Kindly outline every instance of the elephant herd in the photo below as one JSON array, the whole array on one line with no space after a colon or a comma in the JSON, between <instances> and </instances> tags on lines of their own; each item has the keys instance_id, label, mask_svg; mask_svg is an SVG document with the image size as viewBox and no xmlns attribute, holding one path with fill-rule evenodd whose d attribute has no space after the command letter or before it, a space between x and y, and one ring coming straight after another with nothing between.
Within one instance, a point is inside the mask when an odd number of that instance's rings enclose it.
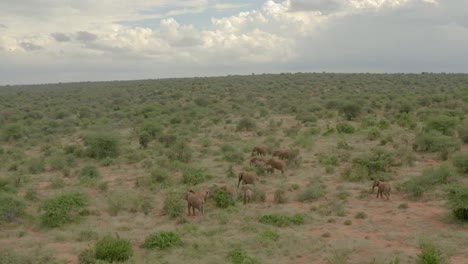
<instances>
[{"instance_id":1,"label":"elephant herd","mask_svg":"<svg viewBox=\"0 0 468 264\"><path fill-rule=\"evenodd\" d=\"M266 146L255 146L252 150L252 154L254 157L250 159L249 166L262 167L268 173L273 173L275 169L280 171L283 175L286 168L285 160L291 159L291 150L276 150L272 152L272 158L267 158L266 156L268 152ZM219 185L215 185L215 187L224 191L232 198L235 199L241 183L242 183L241 193L243 197L244 204L249 203L252 199L254 195L254 189L255 183L258 179L258 174L254 171L241 171L238 175L238 182L236 190L224 184ZM206 191L197 193L192 190L185 192L183 198L187 201L188 215L195 215L195 208L202 214L204 214L204 206L210 194L210 191ZM383 198L383 194L389 201L391 188L390 183L377 180L373 182L372 191L373 192L376 186L378 190L377 197ZM278 156L278 160L274 158Z\"/></svg>"}]
</instances>

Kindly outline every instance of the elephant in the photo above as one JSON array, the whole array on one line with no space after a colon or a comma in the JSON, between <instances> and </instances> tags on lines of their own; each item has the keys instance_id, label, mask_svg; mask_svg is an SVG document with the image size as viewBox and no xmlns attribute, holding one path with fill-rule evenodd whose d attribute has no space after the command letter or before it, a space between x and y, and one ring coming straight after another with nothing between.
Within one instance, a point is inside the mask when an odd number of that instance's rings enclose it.
<instances>
[{"instance_id":1,"label":"elephant","mask_svg":"<svg viewBox=\"0 0 468 264\"><path fill-rule=\"evenodd\" d=\"M254 193L253 192L253 187L249 184L247 184L243 186L242 185L243 199L244 204L249 203L253 198Z\"/></svg>"},{"instance_id":2,"label":"elephant","mask_svg":"<svg viewBox=\"0 0 468 264\"><path fill-rule=\"evenodd\" d=\"M240 172L238 176L238 183L237 190L239 187L241 182L243 182L243 184L254 184L258 177L256 173L257 172L248 172L242 171L244 172Z\"/></svg>"},{"instance_id":3,"label":"elephant","mask_svg":"<svg viewBox=\"0 0 468 264\"><path fill-rule=\"evenodd\" d=\"M274 168L271 166L269 165L265 167L265 171L268 173L273 174L274 172Z\"/></svg>"},{"instance_id":4,"label":"elephant","mask_svg":"<svg viewBox=\"0 0 468 264\"><path fill-rule=\"evenodd\" d=\"M249 165L252 166L252 164L256 167L263 167L268 161L269 160L265 157L253 157L250 161Z\"/></svg>"},{"instance_id":5,"label":"elephant","mask_svg":"<svg viewBox=\"0 0 468 264\"><path fill-rule=\"evenodd\" d=\"M189 192L184 193L184 198L187 202L188 214L189 217L191 215L190 210L191 208L194 216L195 216L195 209L198 209L203 216L204 212L204 205L208 196L209 192L200 193L196 193L192 190L188 191Z\"/></svg>"},{"instance_id":6,"label":"elephant","mask_svg":"<svg viewBox=\"0 0 468 264\"><path fill-rule=\"evenodd\" d=\"M272 167L274 169L280 170L283 175L286 167L286 166L284 162L280 160L270 159L267 163L266 165L268 165Z\"/></svg>"},{"instance_id":7,"label":"elephant","mask_svg":"<svg viewBox=\"0 0 468 264\"><path fill-rule=\"evenodd\" d=\"M255 146L252 150L252 155L256 155L265 156L267 153L267 147L265 146Z\"/></svg>"},{"instance_id":8,"label":"elephant","mask_svg":"<svg viewBox=\"0 0 468 264\"><path fill-rule=\"evenodd\" d=\"M378 180L375 180L373 183L372 192L373 192L375 187L378 187L377 198L380 196L383 200L383 196L384 194L387 198L388 201L390 197L391 187L389 183Z\"/></svg>"},{"instance_id":9,"label":"elephant","mask_svg":"<svg viewBox=\"0 0 468 264\"><path fill-rule=\"evenodd\" d=\"M275 157L275 156L282 160L289 159L291 155L291 151L289 150L276 150L272 152L272 156Z\"/></svg>"}]
</instances>

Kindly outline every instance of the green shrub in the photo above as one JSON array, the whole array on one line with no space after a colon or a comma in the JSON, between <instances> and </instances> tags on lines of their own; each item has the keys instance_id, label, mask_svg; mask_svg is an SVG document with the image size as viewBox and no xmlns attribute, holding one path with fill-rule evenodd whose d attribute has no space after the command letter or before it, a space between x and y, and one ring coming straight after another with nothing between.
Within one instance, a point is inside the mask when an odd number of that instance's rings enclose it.
<instances>
[{"instance_id":1,"label":"green shrub","mask_svg":"<svg viewBox=\"0 0 468 264\"><path fill-rule=\"evenodd\" d=\"M191 185L196 185L204 182L210 178L212 178L207 174L205 169L197 168L186 168L183 173L182 183L184 184Z\"/></svg>"},{"instance_id":2,"label":"green shrub","mask_svg":"<svg viewBox=\"0 0 468 264\"><path fill-rule=\"evenodd\" d=\"M433 117L428 120L426 124L426 130L434 130L439 132L443 134L443 135L450 136L454 134L457 123L458 123L456 118L443 115L438 115L440 116Z\"/></svg>"},{"instance_id":3,"label":"green shrub","mask_svg":"<svg viewBox=\"0 0 468 264\"><path fill-rule=\"evenodd\" d=\"M302 202L307 201L313 201L318 199L324 197L325 193L324 186L323 186L318 182L311 182L302 190L298 193L297 200Z\"/></svg>"},{"instance_id":4,"label":"green shrub","mask_svg":"<svg viewBox=\"0 0 468 264\"><path fill-rule=\"evenodd\" d=\"M67 160L65 156L57 154L52 156L49 159L49 164L52 170L62 170L66 168L67 164Z\"/></svg>"},{"instance_id":5,"label":"green shrub","mask_svg":"<svg viewBox=\"0 0 468 264\"><path fill-rule=\"evenodd\" d=\"M367 214L364 212L358 212L355 216L356 219L363 219L367 218Z\"/></svg>"},{"instance_id":6,"label":"green shrub","mask_svg":"<svg viewBox=\"0 0 468 264\"><path fill-rule=\"evenodd\" d=\"M454 155L453 159L453 163L456 168L462 173L464 174L468 174L468 154L460 153L458 153Z\"/></svg>"},{"instance_id":7,"label":"green shrub","mask_svg":"<svg viewBox=\"0 0 468 264\"><path fill-rule=\"evenodd\" d=\"M353 160L353 165L358 165L364 167L367 171L367 176L374 175L379 172L383 172L387 171L389 167L393 165L394 161L394 153L389 152L383 148L379 147L375 148L372 148L368 154L364 155Z\"/></svg>"},{"instance_id":8,"label":"green shrub","mask_svg":"<svg viewBox=\"0 0 468 264\"><path fill-rule=\"evenodd\" d=\"M445 259L441 252L435 245L430 242L421 242L419 246L421 250L421 252L418 256L416 262L418 264L441 264L448 263Z\"/></svg>"},{"instance_id":9,"label":"green shrub","mask_svg":"<svg viewBox=\"0 0 468 264\"><path fill-rule=\"evenodd\" d=\"M96 261L95 251L92 249L85 249L79 254L78 258L79 264L96 264L97 260Z\"/></svg>"},{"instance_id":10,"label":"green shrub","mask_svg":"<svg viewBox=\"0 0 468 264\"><path fill-rule=\"evenodd\" d=\"M255 121L249 118L246 117L239 120L236 127L237 131L251 131L255 130L257 126L256 125Z\"/></svg>"},{"instance_id":11,"label":"green shrub","mask_svg":"<svg viewBox=\"0 0 468 264\"><path fill-rule=\"evenodd\" d=\"M13 140L17 140L23 137L24 135L24 129L22 125L20 124L12 123L14 124L9 124L4 126L3 128L2 135L3 140L8 141Z\"/></svg>"},{"instance_id":12,"label":"green shrub","mask_svg":"<svg viewBox=\"0 0 468 264\"><path fill-rule=\"evenodd\" d=\"M108 235L109 236L105 236L97 241L94 248L96 258L102 260L110 262L122 262L128 260L132 256L133 252L132 246L129 240L121 239L114 238Z\"/></svg>"},{"instance_id":13,"label":"green shrub","mask_svg":"<svg viewBox=\"0 0 468 264\"><path fill-rule=\"evenodd\" d=\"M43 160L36 158L35 158L28 160L26 163L28 170L31 174L37 174L43 172L45 168L45 165Z\"/></svg>"},{"instance_id":14,"label":"green shrub","mask_svg":"<svg viewBox=\"0 0 468 264\"><path fill-rule=\"evenodd\" d=\"M352 225L352 221L348 219L344 221L343 224L346 225Z\"/></svg>"},{"instance_id":15,"label":"green shrub","mask_svg":"<svg viewBox=\"0 0 468 264\"><path fill-rule=\"evenodd\" d=\"M173 144L167 153L167 157L172 160L176 160L187 163L188 162L192 159L193 152L189 145L187 143L179 141Z\"/></svg>"},{"instance_id":16,"label":"green shrub","mask_svg":"<svg viewBox=\"0 0 468 264\"><path fill-rule=\"evenodd\" d=\"M304 215L300 214L296 214L292 216L288 216L275 214L271 214L267 215L263 215L259 220L260 223L272 225L280 227L284 227L292 225L300 225L304 224Z\"/></svg>"},{"instance_id":17,"label":"green shrub","mask_svg":"<svg viewBox=\"0 0 468 264\"><path fill-rule=\"evenodd\" d=\"M178 235L173 232L168 231L168 232L163 231L161 232L156 232L151 234L146 237L144 242L141 246L142 248L155 249L165 250L170 248L173 247L182 245L182 241Z\"/></svg>"},{"instance_id":18,"label":"green shrub","mask_svg":"<svg viewBox=\"0 0 468 264\"><path fill-rule=\"evenodd\" d=\"M84 137L84 141L86 148L87 146L86 152L89 157L99 159L103 159L108 157L113 158L117 157L119 154L119 138L117 134L111 133L106 133L102 132L100 133L95 133L89 134Z\"/></svg>"},{"instance_id":19,"label":"green shrub","mask_svg":"<svg viewBox=\"0 0 468 264\"><path fill-rule=\"evenodd\" d=\"M267 230L262 233L262 237L275 241L278 241L280 237L279 233L277 231Z\"/></svg>"},{"instance_id":20,"label":"green shrub","mask_svg":"<svg viewBox=\"0 0 468 264\"><path fill-rule=\"evenodd\" d=\"M151 139L151 138L150 134L146 133L147 132L142 132L139 136L139 143L142 148L147 148L148 145Z\"/></svg>"},{"instance_id":21,"label":"green shrub","mask_svg":"<svg viewBox=\"0 0 468 264\"><path fill-rule=\"evenodd\" d=\"M183 209L185 208L184 203L181 196L175 193L172 192L167 194L165 199L164 202L163 210L165 214L172 218L180 217L183 213Z\"/></svg>"},{"instance_id":22,"label":"green shrub","mask_svg":"<svg viewBox=\"0 0 468 264\"><path fill-rule=\"evenodd\" d=\"M148 140L157 138L158 134L160 134L163 130L162 126L159 124L157 120L146 120L142 125L140 131L141 129L140 137L140 139L142 134L146 135L149 137Z\"/></svg>"},{"instance_id":23,"label":"green shrub","mask_svg":"<svg viewBox=\"0 0 468 264\"><path fill-rule=\"evenodd\" d=\"M347 102L339 107L339 111L346 119L347 120L352 120L358 117L360 114L362 110L362 108L360 104L356 102Z\"/></svg>"},{"instance_id":24,"label":"green shrub","mask_svg":"<svg viewBox=\"0 0 468 264\"><path fill-rule=\"evenodd\" d=\"M463 221L468 222L468 186L464 185L460 185L456 186L452 186L452 187L447 189L447 195L448 205L451 210L456 218Z\"/></svg>"},{"instance_id":25,"label":"green shrub","mask_svg":"<svg viewBox=\"0 0 468 264\"><path fill-rule=\"evenodd\" d=\"M406 182L402 184L402 189L407 193L413 198L419 198L427 191L433 189L437 185L450 183L450 179L453 175L452 170L446 166L442 166L437 169L430 168L426 170L419 176L414 177Z\"/></svg>"},{"instance_id":26,"label":"green shrub","mask_svg":"<svg viewBox=\"0 0 468 264\"><path fill-rule=\"evenodd\" d=\"M315 123L317 120L317 116L316 118L315 114L306 112L302 112L297 114L296 115L295 119L302 122L303 123Z\"/></svg>"},{"instance_id":27,"label":"green shrub","mask_svg":"<svg viewBox=\"0 0 468 264\"><path fill-rule=\"evenodd\" d=\"M170 181L169 173L167 170L158 167L158 168L153 169L151 172L151 182L154 184L168 184Z\"/></svg>"},{"instance_id":28,"label":"green shrub","mask_svg":"<svg viewBox=\"0 0 468 264\"><path fill-rule=\"evenodd\" d=\"M96 179L100 178L100 174L96 166L92 165L89 165L84 167L80 170L79 175L80 179Z\"/></svg>"},{"instance_id":29,"label":"green shrub","mask_svg":"<svg viewBox=\"0 0 468 264\"><path fill-rule=\"evenodd\" d=\"M85 193L79 192L72 192L58 195L49 199L45 200L41 207L40 207L43 212L41 216L41 220L42 224L48 227L57 227L72 222L76 219L89 203L89 198Z\"/></svg>"},{"instance_id":30,"label":"green shrub","mask_svg":"<svg viewBox=\"0 0 468 264\"><path fill-rule=\"evenodd\" d=\"M287 202L287 198L285 196L285 190L283 189L279 189L274 192L274 202L280 204L285 203Z\"/></svg>"},{"instance_id":31,"label":"green shrub","mask_svg":"<svg viewBox=\"0 0 468 264\"><path fill-rule=\"evenodd\" d=\"M460 127L459 126L458 133L459 137L464 144L468 143L468 122L465 121Z\"/></svg>"},{"instance_id":32,"label":"green shrub","mask_svg":"<svg viewBox=\"0 0 468 264\"><path fill-rule=\"evenodd\" d=\"M260 262L254 258L248 256L246 252L240 248L235 248L228 252L228 254L227 258L231 263L236 264L259 264Z\"/></svg>"},{"instance_id":33,"label":"green shrub","mask_svg":"<svg viewBox=\"0 0 468 264\"><path fill-rule=\"evenodd\" d=\"M2 192L0 192L0 223L3 221L10 222L15 220L23 215L26 205L23 201L14 195Z\"/></svg>"},{"instance_id":34,"label":"green shrub","mask_svg":"<svg viewBox=\"0 0 468 264\"><path fill-rule=\"evenodd\" d=\"M438 131L429 131L417 135L415 141L414 147L416 151L431 152L438 152L442 154L451 152L460 148L460 142L454 138L444 135Z\"/></svg>"},{"instance_id":35,"label":"green shrub","mask_svg":"<svg viewBox=\"0 0 468 264\"><path fill-rule=\"evenodd\" d=\"M0 252L0 264L32 264L30 263L38 264L58 264L62 262L54 258L52 254L49 251L42 248L29 249L29 248L16 249L12 250L3 248Z\"/></svg>"},{"instance_id":36,"label":"green shrub","mask_svg":"<svg viewBox=\"0 0 468 264\"><path fill-rule=\"evenodd\" d=\"M216 206L219 208L226 208L235 204L235 202L230 195L226 190L217 188L217 190L216 188L211 196L211 197L215 202Z\"/></svg>"},{"instance_id":37,"label":"green shrub","mask_svg":"<svg viewBox=\"0 0 468 264\"><path fill-rule=\"evenodd\" d=\"M233 163L239 164L243 162L244 160L243 154L235 149L235 148L228 144L223 144L221 147L221 151L223 154L223 159L226 161Z\"/></svg>"},{"instance_id":38,"label":"green shrub","mask_svg":"<svg viewBox=\"0 0 468 264\"><path fill-rule=\"evenodd\" d=\"M351 134L355 132L355 128L349 123L345 122L341 122L337 124L336 123L336 128L337 132L347 134Z\"/></svg>"},{"instance_id":39,"label":"green shrub","mask_svg":"<svg viewBox=\"0 0 468 264\"><path fill-rule=\"evenodd\" d=\"M367 135L367 139L370 140L374 140L378 139L381 135L381 133L379 129L374 127L369 130L368 129Z\"/></svg>"}]
</instances>

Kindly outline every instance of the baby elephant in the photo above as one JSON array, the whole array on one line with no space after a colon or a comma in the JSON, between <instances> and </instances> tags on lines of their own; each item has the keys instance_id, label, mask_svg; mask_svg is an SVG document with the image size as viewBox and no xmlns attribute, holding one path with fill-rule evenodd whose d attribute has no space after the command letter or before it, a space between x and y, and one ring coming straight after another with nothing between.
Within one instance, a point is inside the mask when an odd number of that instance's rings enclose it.
<instances>
[{"instance_id":1,"label":"baby elephant","mask_svg":"<svg viewBox=\"0 0 468 264\"><path fill-rule=\"evenodd\" d=\"M379 195L383 200L383 196L384 194L387 198L388 201L390 197L391 187L389 183L378 180L377 180L373 182L372 192L373 192L375 187L379 188L378 189L377 196L378 199Z\"/></svg>"},{"instance_id":2,"label":"baby elephant","mask_svg":"<svg viewBox=\"0 0 468 264\"><path fill-rule=\"evenodd\" d=\"M249 184L247 185L242 186L243 198L243 200L244 204L249 203L253 199L253 195L254 195L252 188L253 189L252 185Z\"/></svg>"},{"instance_id":3,"label":"baby elephant","mask_svg":"<svg viewBox=\"0 0 468 264\"><path fill-rule=\"evenodd\" d=\"M204 214L204 205L208 196L208 192L196 193L191 190L190 191L185 193L183 198L187 201L188 215L189 217L191 214L191 208L192 210L192 215L195 215L195 209L198 209L201 214Z\"/></svg>"}]
</instances>

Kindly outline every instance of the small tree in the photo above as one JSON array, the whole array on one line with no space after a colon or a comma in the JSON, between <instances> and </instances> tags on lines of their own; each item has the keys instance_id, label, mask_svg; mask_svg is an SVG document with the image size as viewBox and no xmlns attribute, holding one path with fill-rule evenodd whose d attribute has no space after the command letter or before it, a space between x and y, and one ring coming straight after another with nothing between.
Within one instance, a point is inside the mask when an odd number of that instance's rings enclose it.
<instances>
[{"instance_id":1,"label":"small tree","mask_svg":"<svg viewBox=\"0 0 468 264\"><path fill-rule=\"evenodd\" d=\"M98 240L95 245L95 255L97 259L103 260L111 263L116 262L122 262L128 260L133 254L133 250L130 241L123 239L114 238L108 235Z\"/></svg>"},{"instance_id":2,"label":"small tree","mask_svg":"<svg viewBox=\"0 0 468 264\"><path fill-rule=\"evenodd\" d=\"M339 112L344 116L346 120L352 120L359 116L362 110L362 108L358 103L354 102L349 102L344 104L339 108Z\"/></svg>"},{"instance_id":3,"label":"small tree","mask_svg":"<svg viewBox=\"0 0 468 264\"><path fill-rule=\"evenodd\" d=\"M458 185L459 186L454 186L448 189L447 191L448 205L452 210L453 213L456 218L463 221L468 222L468 186Z\"/></svg>"},{"instance_id":4,"label":"small tree","mask_svg":"<svg viewBox=\"0 0 468 264\"><path fill-rule=\"evenodd\" d=\"M87 153L89 157L100 159L107 158L107 157L114 158L119 155L119 137L113 133L108 133L103 132L97 133L87 135L84 139L85 144L87 147Z\"/></svg>"}]
</instances>

